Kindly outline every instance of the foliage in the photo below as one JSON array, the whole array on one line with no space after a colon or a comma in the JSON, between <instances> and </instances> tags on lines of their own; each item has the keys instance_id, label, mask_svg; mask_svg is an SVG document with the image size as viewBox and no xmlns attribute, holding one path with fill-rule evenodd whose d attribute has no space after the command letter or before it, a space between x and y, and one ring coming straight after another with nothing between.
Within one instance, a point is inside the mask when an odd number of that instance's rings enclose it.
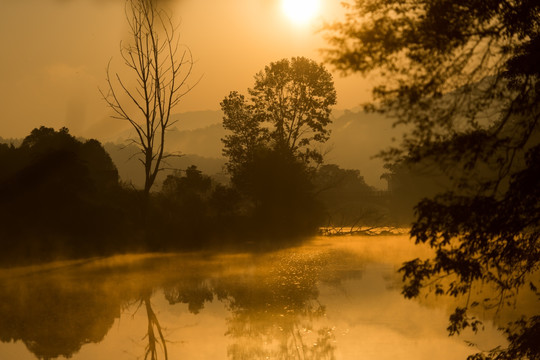
<instances>
[{"instance_id":1,"label":"foliage","mask_svg":"<svg viewBox=\"0 0 540 360\"><path fill-rule=\"evenodd\" d=\"M220 184L193 166L167 176L160 191L152 193L148 200L146 217L142 212L141 201L144 196L143 191L123 187L112 160L97 140L77 140L64 128L58 131L43 127L35 130L16 147L0 144L0 212L0 266L115 253L147 251L172 251L198 248L243 246L249 238L278 235L303 235L318 225L318 208L314 200L305 165L296 159L279 155L269 149L257 156L254 163L246 168L241 176L244 186L236 187ZM247 198L258 200L256 208Z\"/></svg>"},{"instance_id":2,"label":"foliage","mask_svg":"<svg viewBox=\"0 0 540 360\"><path fill-rule=\"evenodd\" d=\"M263 72L258 73L255 77L255 86L249 90L257 117L269 122L273 125L273 129L270 133L270 138L274 141L277 148L283 148L302 156L307 160L313 157L317 158L317 152L307 150L311 142L324 142L329 138L329 131L326 126L330 123L330 107L336 103L336 93L331 75L323 66L303 57L297 57L290 60L284 59L266 66Z\"/></svg>"},{"instance_id":3,"label":"foliage","mask_svg":"<svg viewBox=\"0 0 540 360\"><path fill-rule=\"evenodd\" d=\"M179 199L191 196L203 196L211 189L211 179L207 176L203 175L202 173L196 166L192 165L185 170L185 176L181 176L178 171L175 175L169 175L163 183L162 188L162 192L166 197Z\"/></svg>"},{"instance_id":4,"label":"foliage","mask_svg":"<svg viewBox=\"0 0 540 360\"><path fill-rule=\"evenodd\" d=\"M443 193L420 202L416 208L416 220L411 231L417 242L429 244L436 252L435 258L424 261L417 259L405 264L402 269L406 283L403 293L409 297L417 297L422 287L442 277L454 276L447 288L441 283L435 287L435 293L453 295L468 294L474 281L482 281L498 288L497 297L488 301L485 305L504 304L536 276L540 265L538 204L540 199L538 175L540 100L540 72L537 65L540 58L540 4L536 1L510 1L500 0L478 1L400 1L357 0L346 6L348 13L344 21L327 26L328 41L332 47L326 51L328 61L344 72L375 72L383 82L373 89L374 103L367 105L368 109L383 112L396 118L396 124L409 124L412 130L404 137L401 147L388 150L382 154L389 161L420 164L426 161L437 164L454 185ZM538 359L538 349L533 347L525 351L527 340L536 333L536 316L525 321L521 335L508 331L509 347L484 356L500 359L514 358ZM450 333L458 332L469 326L475 328L479 324L469 315L472 304L466 303L451 315Z\"/></svg>"},{"instance_id":5,"label":"foliage","mask_svg":"<svg viewBox=\"0 0 540 360\"><path fill-rule=\"evenodd\" d=\"M97 140L80 141L71 136L66 128L56 131L50 128L41 127L32 131L23 141L19 147L1 146L0 160L4 165L0 171L0 213L2 245L5 249L3 257L12 259L25 253L28 261L35 256L44 259L56 251L65 255L78 256L86 251L88 255L105 250L109 236L116 236L120 226L125 222L123 214L115 200L121 193L117 171L109 156Z\"/></svg>"},{"instance_id":6,"label":"foliage","mask_svg":"<svg viewBox=\"0 0 540 360\"><path fill-rule=\"evenodd\" d=\"M293 235L314 231L320 219L320 208L314 198L310 164L322 162L322 154L314 147L314 143L324 143L329 137L330 107L336 103L336 94L330 73L321 65L302 57L273 62L255 76L255 86L249 90L250 100L233 90L220 104L224 113L223 126L231 132L223 139L224 147L223 154L228 157L227 169L232 176L232 184L244 198L244 211L252 218L251 225L266 234L286 234Z\"/></svg>"},{"instance_id":7,"label":"foliage","mask_svg":"<svg viewBox=\"0 0 540 360\"><path fill-rule=\"evenodd\" d=\"M374 225L383 225L382 220L389 221L386 217L385 198L378 195L375 189L366 184L364 178L360 174L359 170L343 169L334 164L326 164L319 167L313 176L313 181L317 199L323 204L326 214L326 220L325 225L333 228L348 227L352 229L357 226Z\"/></svg>"},{"instance_id":8,"label":"foliage","mask_svg":"<svg viewBox=\"0 0 540 360\"><path fill-rule=\"evenodd\" d=\"M170 248L202 246L212 230L210 215L210 200L213 190L213 180L192 165L183 172L177 171L173 175L168 175L163 183L161 193L155 194L153 203L155 207L150 215L154 235L151 246L160 250Z\"/></svg>"},{"instance_id":9,"label":"foliage","mask_svg":"<svg viewBox=\"0 0 540 360\"><path fill-rule=\"evenodd\" d=\"M529 279L530 274L538 270L540 255L538 240L540 233L540 189L537 176L540 171L540 147L536 147L528 153L526 168L513 175L507 191L501 199L490 196L470 196L458 195L452 192L443 193L431 199L425 199L417 205L417 219L410 233L418 242L427 243L437 251L435 259L421 262L415 260L406 264L403 269L405 278L411 279L404 288L405 295L409 297L417 295L426 278L436 277L441 274L454 274L457 278L450 283L446 289L440 288L444 292L454 296L468 292L471 283L476 280L498 284L499 292L493 304L503 304L508 294L515 294ZM459 238L459 246L451 246L453 241ZM455 331L461 330L459 325Z\"/></svg>"},{"instance_id":10,"label":"foliage","mask_svg":"<svg viewBox=\"0 0 540 360\"><path fill-rule=\"evenodd\" d=\"M326 51L329 62L344 72L362 72L377 71L384 84L373 88L375 102L369 108L383 111L397 118L397 123L414 124L414 129L405 139L401 153L422 157L443 140L474 141L475 147L462 146L471 158L483 147L483 155L503 146L509 151L522 147L534 130L539 113L537 84L538 70L534 65L539 61L539 6L533 1L524 1L513 4L501 0L481 1L384 1L364 0L348 5L348 14L345 22L329 25L329 41L333 48ZM448 155L450 161L454 160L455 152L451 150ZM494 136L502 137L509 142L503 143ZM488 129L488 136L483 136Z\"/></svg>"},{"instance_id":11,"label":"foliage","mask_svg":"<svg viewBox=\"0 0 540 360\"><path fill-rule=\"evenodd\" d=\"M300 160L288 153L273 149L263 149L254 154L253 160L243 166L233 179L235 188L248 200L248 207L247 212L250 218L248 226L255 231L263 234L276 236L276 240L281 236L294 236L314 232L321 223L322 208L315 198L310 169Z\"/></svg>"},{"instance_id":12,"label":"foliage","mask_svg":"<svg viewBox=\"0 0 540 360\"><path fill-rule=\"evenodd\" d=\"M115 253L146 251L172 251L217 246L235 247L242 246L256 236L302 235L319 225L319 209L314 199L306 165L289 154L285 156L269 148L257 154L252 163L239 174L237 186L224 185L204 174L194 166L167 176L160 191L152 193L148 199L146 217L140 205L144 195L143 191L124 187L120 181L114 163L98 141L75 139L64 127L58 131L41 126L25 138L19 147L0 144L0 227L0 266Z\"/></svg>"},{"instance_id":13,"label":"foliage","mask_svg":"<svg viewBox=\"0 0 540 360\"><path fill-rule=\"evenodd\" d=\"M232 92L222 101L221 106L224 113L224 127L234 133L224 138L224 155L229 157L228 170L233 170L243 161L247 161L258 146L269 146L282 151L288 151L308 163L311 159L321 163L322 155L311 146L313 142L322 144L328 139L329 133L327 127L330 122L330 107L336 103L336 94L331 75L322 65L303 57L295 57L290 60L286 59L271 63L255 76L255 86L248 90L251 97L249 101L237 92Z\"/></svg>"},{"instance_id":14,"label":"foliage","mask_svg":"<svg viewBox=\"0 0 540 360\"><path fill-rule=\"evenodd\" d=\"M227 170L232 174L237 173L243 165L252 161L255 154L259 149L265 146L268 136L268 130L261 127L261 120L255 115L255 111L253 105L247 103L244 96L235 91L231 93L221 102L221 106L224 113L223 122L223 127L231 132L222 139L224 146L223 151L223 155L230 159L227 163Z\"/></svg>"}]
</instances>

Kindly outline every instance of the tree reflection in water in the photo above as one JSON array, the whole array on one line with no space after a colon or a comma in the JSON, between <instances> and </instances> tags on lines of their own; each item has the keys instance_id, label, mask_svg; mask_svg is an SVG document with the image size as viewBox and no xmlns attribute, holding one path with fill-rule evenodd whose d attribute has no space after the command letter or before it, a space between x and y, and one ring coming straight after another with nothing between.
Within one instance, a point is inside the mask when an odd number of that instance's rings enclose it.
<instances>
[{"instance_id":1,"label":"tree reflection in water","mask_svg":"<svg viewBox=\"0 0 540 360\"><path fill-rule=\"evenodd\" d=\"M228 355L231 360L252 359L334 359L335 345L333 329L324 325L316 330L314 323L325 315L325 307L318 300L319 293L317 286L319 281L338 282L344 277L344 273L336 277L335 270L329 268L328 254L294 254L267 256L249 264L244 264L241 272L207 278L194 275L175 284L165 287L165 296L170 304L182 303L187 304L189 310L195 314L204 308L205 302L210 302L215 298L224 303L230 314L226 319L228 329L225 335L231 337L235 342L228 347Z\"/></svg>"},{"instance_id":2,"label":"tree reflection in water","mask_svg":"<svg viewBox=\"0 0 540 360\"><path fill-rule=\"evenodd\" d=\"M89 286L82 286L82 288L66 287L53 280L47 281L38 281L38 279L27 281L21 279L17 282L2 282L0 294L0 336L1 342L22 341L31 352L41 359L49 359L61 356L70 357L79 351L84 344L101 342L112 326L115 319L120 316L121 308L121 301L112 294L104 293L97 288L93 289Z\"/></svg>"},{"instance_id":3,"label":"tree reflection in water","mask_svg":"<svg viewBox=\"0 0 540 360\"><path fill-rule=\"evenodd\" d=\"M270 268L260 271L255 271L252 276L222 278L216 285L216 293L218 298L226 303L231 315L227 320L228 328L227 335L235 339L235 343L229 346L228 355L232 360L251 359L334 359L335 348L333 330L324 326L315 331L314 322L325 315L325 308L318 300L318 292L317 283L320 278L323 262L319 256L294 255L284 258L277 257L268 261L274 264Z\"/></svg>"},{"instance_id":4,"label":"tree reflection in water","mask_svg":"<svg viewBox=\"0 0 540 360\"><path fill-rule=\"evenodd\" d=\"M214 301L222 302L229 313L224 315L228 329L224 335L232 339L226 352L230 360L251 359L334 359L335 347L333 329L324 325L325 307L319 301L318 282L338 282L349 275L340 273L336 275L335 263L327 259L338 257L343 264L343 256L320 252L311 254L289 252L270 255L240 256L242 260L218 257L210 261L185 257L155 258L128 265L105 265L77 266L49 274L41 272L17 277L0 277L0 340L4 342L22 341L35 356L44 360L61 356L70 357L77 353L84 344L101 342L112 326L125 310L137 303L137 311L146 311L146 322L144 360L168 359L170 355L167 345L179 339L168 339L151 301L161 291L170 305L185 304L190 313L197 314L204 309L205 304ZM172 318L166 318L168 325Z\"/></svg>"},{"instance_id":5,"label":"tree reflection in water","mask_svg":"<svg viewBox=\"0 0 540 360\"><path fill-rule=\"evenodd\" d=\"M166 344L166 340L163 334L163 331L156 315L152 307L151 303L151 299L152 291L147 291L140 300L139 306L142 306L144 304L148 320L147 333L146 337L147 337L148 344L145 351L145 360L158 360L158 345L161 343L162 348L165 360L168 360L168 353ZM158 337L156 337L156 332L157 330Z\"/></svg>"}]
</instances>

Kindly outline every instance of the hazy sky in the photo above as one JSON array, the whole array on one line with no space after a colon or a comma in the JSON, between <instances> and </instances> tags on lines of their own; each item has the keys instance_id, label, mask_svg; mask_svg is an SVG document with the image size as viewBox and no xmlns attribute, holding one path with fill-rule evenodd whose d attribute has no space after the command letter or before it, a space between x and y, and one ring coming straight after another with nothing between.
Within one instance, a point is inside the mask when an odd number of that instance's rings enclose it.
<instances>
[{"instance_id":1,"label":"hazy sky","mask_svg":"<svg viewBox=\"0 0 540 360\"><path fill-rule=\"evenodd\" d=\"M119 58L119 42L128 35L123 0L1 0L0 5L0 33L2 48L0 52L0 96L1 102L0 137L24 137L35 127L42 125L53 127L67 126L73 134L88 137L109 138L126 125L112 118L98 91L99 87L106 89L105 74L108 61L112 58L112 68L117 69L123 68ZM327 45L321 35L314 32L323 20L329 21L340 18L343 11L337 0L321 0L319 19L300 25L292 22L285 14L280 0L169 0L168 4L176 21L180 23L181 42L190 48L196 61L192 81L202 78L200 83L186 96L175 112L219 109L219 102L232 90L244 91L253 85L253 76L271 61L294 56L303 56L322 61L319 50ZM343 78L337 72L334 77L338 94L338 108L351 108L368 99L366 81L359 76Z\"/></svg>"}]
</instances>

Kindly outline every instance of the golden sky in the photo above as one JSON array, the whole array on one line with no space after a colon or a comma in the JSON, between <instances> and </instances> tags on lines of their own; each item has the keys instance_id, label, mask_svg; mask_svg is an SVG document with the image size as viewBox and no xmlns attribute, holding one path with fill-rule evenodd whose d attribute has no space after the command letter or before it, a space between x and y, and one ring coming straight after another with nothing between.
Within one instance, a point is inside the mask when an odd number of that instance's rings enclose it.
<instances>
[{"instance_id":1,"label":"golden sky","mask_svg":"<svg viewBox=\"0 0 540 360\"><path fill-rule=\"evenodd\" d=\"M106 89L105 76L107 63L112 57L112 68L120 70L122 66L119 57L119 42L127 39L127 25L125 20L123 0L0 0L0 35L2 47L0 54L0 95L2 110L0 117L0 137L25 137L35 127L43 125L56 128L67 126L74 135L110 139L126 125L109 117L110 113L97 88ZM196 61L192 81L202 78L197 86L185 97L175 112L219 109L219 102L233 89L243 93L253 85L253 76L270 62L293 56L305 56L322 62L319 50L327 45L321 35L315 31L323 21L331 21L339 18L343 11L337 0L320 0L320 9L316 19L302 24L295 23L285 14L281 0L168 0L167 4L176 22L180 23L181 42L190 48ZM338 109L355 107L368 99L366 80L358 76L344 78L335 72L334 76L338 97Z\"/></svg>"}]
</instances>

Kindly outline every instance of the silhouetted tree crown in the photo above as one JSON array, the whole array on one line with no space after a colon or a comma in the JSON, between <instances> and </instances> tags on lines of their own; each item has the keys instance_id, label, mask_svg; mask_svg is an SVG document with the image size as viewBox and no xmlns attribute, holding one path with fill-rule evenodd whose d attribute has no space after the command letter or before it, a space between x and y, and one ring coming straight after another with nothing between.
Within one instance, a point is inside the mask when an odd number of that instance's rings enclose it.
<instances>
[{"instance_id":1,"label":"silhouetted tree crown","mask_svg":"<svg viewBox=\"0 0 540 360\"><path fill-rule=\"evenodd\" d=\"M22 261L45 260L54 255L70 256L91 255L101 252L106 248L109 237L117 236L117 231L122 225L122 213L115 201L120 190L118 173L114 164L99 142L95 140L79 140L70 135L66 127L56 131L51 128L42 127L32 131L17 148L5 146L0 153L0 161L4 166L0 170L0 243L4 250L0 261L17 261L17 256L25 255Z\"/></svg>"},{"instance_id":2,"label":"silhouetted tree crown","mask_svg":"<svg viewBox=\"0 0 540 360\"><path fill-rule=\"evenodd\" d=\"M327 60L342 72L374 72L382 81L373 90L374 102L366 107L393 116L398 124L407 124L411 127L400 146L384 152L383 156L389 161L421 164L427 162L438 164L454 185L446 192L420 202L416 208L416 219L410 232L417 242L428 243L436 252L434 259L409 261L402 269L406 283L403 293L409 297L417 296L423 287L434 282L435 293L454 295L469 294L474 281L488 283L497 289L497 295L485 300L484 305L497 307L508 302L533 279L540 266L540 201L538 170L540 102L540 3L532 0L518 1L495 0L469 1L440 0L403 1L356 0L346 5L346 20L326 26L330 48L325 50ZM509 347L470 357L476 359L540 359L538 348L531 339L540 337L540 316L531 316L508 326ZM479 328L478 322L468 314L477 303L465 302L450 318L449 332L456 333L467 327ZM452 279L447 283L436 282L441 277ZM530 287L538 295L535 282Z\"/></svg>"},{"instance_id":3,"label":"silhouetted tree crown","mask_svg":"<svg viewBox=\"0 0 540 360\"><path fill-rule=\"evenodd\" d=\"M329 130L331 106L336 103L336 93L330 73L322 65L303 57L297 57L271 63L255 76L255 86L249 89L249 99L235 91L231 92L220 104L224 113L223 127L231 132L223 139L224 147L223 154L228 157L227 169L232 176L232 184L246 200L246 211L253 216L252 225L258 226L266 232L270 231L274 234L295 234L312 232L320 223L320 208L315 202L311 178L311 165L322 163L322 155L314 145L323 143L329 138Z\"/></svg>"},{"instance_id":4,"label":"silhouetted tree crown","mask_svg":"<svg viewBox=\"0 0 540 360\"><path fill-rule=\"evenodd\" d=\"M374 102L367 108L382 111L396 118L398 123L413 124L415 129L406 136L402 149L394 149L386 155L406 154L410 156L422 157L434 146L445 140L460 140L462 149L465 141L484 147L487 154L498 147L522 148L535 131L535 120L539 114L537 82L540 72L536 64L540 61L539 6L535 1L506 2L501 0L479 1L384 1L366 0L356 1L346 6L348 13L345 21L327 25L327 38L332 47L324 51L329 62L343 72L377 72L382 84L373 88ZM473 156L477 149L472 148L460 157ZM446 158L453 163L455 151L449 151ZM494 139L503 136L508 144ZM487 129L490 136L483 136Z\"/></svg>"},{"instance_id":5,"label":"silhouetted tree crown","mask_svg":"<svg viewBox=\"0 0 540 360\"><path fill-rule=\"evenodd\" d=\"M233 133L224 137L224 155L229 157L228 168L232 172L237 165L248 160L259 147L270 147L287 151L307 162L312 160L322 162L322 155L313 147L313 143L323 143L328 140L331 108L336 102L336 93L331 75L322 65L303 57L296 57L271 63L262 71L255 75L255 86L247 90L251 96L249 100L237 92L232 92L222 101L221 106L224 113L223 126Z\"/></svg>"}]
</instances>

